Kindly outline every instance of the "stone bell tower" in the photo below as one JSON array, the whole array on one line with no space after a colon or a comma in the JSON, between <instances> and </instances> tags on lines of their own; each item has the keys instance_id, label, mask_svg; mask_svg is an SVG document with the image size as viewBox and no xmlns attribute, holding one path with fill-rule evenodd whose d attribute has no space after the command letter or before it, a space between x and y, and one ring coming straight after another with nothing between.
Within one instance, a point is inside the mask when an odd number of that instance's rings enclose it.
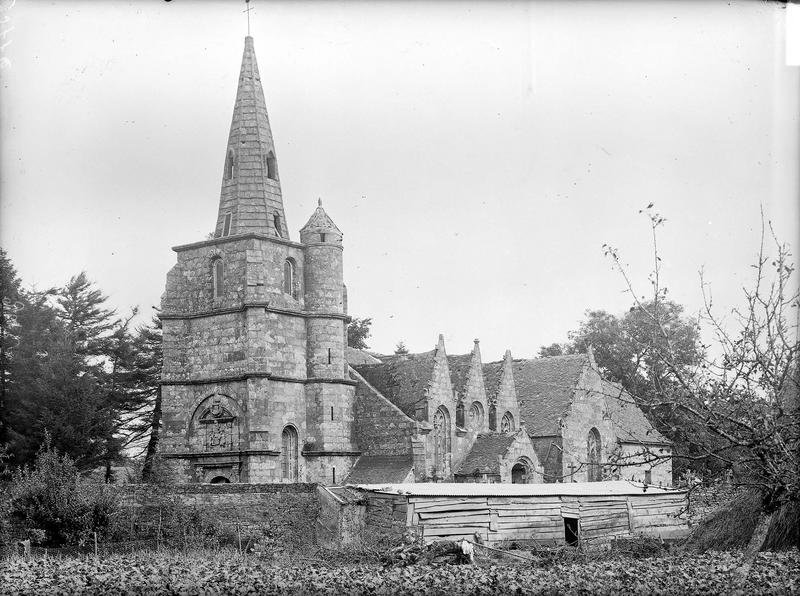
<instances>
[{"instance_id":1,"label":"stone bell tower","mask_svg":"<svg viewBox=\"0 0 800 596\"><path fill-rule=\"evenodd\" d=\"M232 120L225 153L218 214L212 239L174 247L178 262L168 274L162 301L164 364L162 379L163 426L160 450L163 457L180 462L180 479L187 482L315 482L330 484L345 477L359 453L353 443L352 415L355 383L348 378L345 357L346 315L343 295L342 234L320 205L301 232L299 243L291 240L285 218L276 154L252 38L247 36L245 42Z\"/></svg>"}]
</instances>

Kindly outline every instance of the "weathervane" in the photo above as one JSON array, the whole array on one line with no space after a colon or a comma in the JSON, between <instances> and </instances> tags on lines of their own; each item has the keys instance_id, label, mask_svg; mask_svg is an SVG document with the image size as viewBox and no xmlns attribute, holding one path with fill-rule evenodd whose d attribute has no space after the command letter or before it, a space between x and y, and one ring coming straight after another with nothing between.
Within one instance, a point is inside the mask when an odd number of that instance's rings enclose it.
<instances>
[{"instance_id":1,"label":"weathervane","mask_svg":"<svg viewBox=\"0 0 800 596\"><path fill-rule=\"evenodd\" d=\"M248 38L250 35L250 13L251 9L250 4L250 0L245 0L246 6L246 10L242 12L247 12L247 32Z\"/></svg>"}]
</instances>

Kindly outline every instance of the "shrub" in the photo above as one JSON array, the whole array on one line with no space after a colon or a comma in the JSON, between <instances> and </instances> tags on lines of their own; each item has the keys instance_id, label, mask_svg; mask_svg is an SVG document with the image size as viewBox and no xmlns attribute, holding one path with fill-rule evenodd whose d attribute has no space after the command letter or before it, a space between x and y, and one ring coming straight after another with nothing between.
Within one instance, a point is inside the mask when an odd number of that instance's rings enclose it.
<instances>
[{"instance_id":1,"label":"shrub","mask_svg":"<svg viewBox=\"0 0 800 596\"><path fill-rule=\"evenodd\" d=\"M726 505L720 507L699 523L685 543L685 547L689 550L700 552L711 550L728 550L746 547L752 536L763 508L762 499L758 491L748 490L739 493ZM782 550L791 548L798 545L798 526L800 522L800 509L795 501L785 504L773 514L763 550Z\"/></svg>"},{"instance_id":2,"label":"shrub","mask_svg":"<svg viewBox=\"0 0 800 596\"><path fill-rule=\"evenodd\" d=\"M35 458L34 467L21 469L14 473L10 505L11 515L22 522L28 530L40 530L44 532L43 545L82 544L89 540L94 532L104 534L117 505L116 491L109 485L82 480L74 463L66 454L62 456L46 443Z\"/></svg>"}]
</instances>

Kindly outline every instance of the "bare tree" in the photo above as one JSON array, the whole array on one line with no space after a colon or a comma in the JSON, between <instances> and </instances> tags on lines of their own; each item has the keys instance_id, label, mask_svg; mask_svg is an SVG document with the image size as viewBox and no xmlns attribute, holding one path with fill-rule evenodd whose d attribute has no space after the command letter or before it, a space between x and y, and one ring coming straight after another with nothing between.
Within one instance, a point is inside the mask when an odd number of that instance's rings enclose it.
<instances>
[{"instance_id":1,"label":"bare tree","mask_svg":"<svg viewBox=\"0 0 800 596\"><path fill-rule=\"evenodd\" d=\"M798 460L800 456L800 412L798 408L798 329L800 321L800 293L793 277L794 267L788 247L778 240L770 224L762 222L761 242L756 262L752 265L754 276L752 285L743 289L743 306L733 308L723 317L714 305L710 289L700 272L704 306L700 315L700 325L713 336L697 363L688 366L680 360L675 340L661 305L666 301L667 289L662 284L657 232L666 220L653 210L651 203L646 210L652 232L654 267L649 277L651 298L645 299L637 291L617 250L607 245L603 247L622 276L637 310L651 321L652 336L642 347L647 353L648 378L652 380L651 403L639 405L682 422L672 429L693 447L694 454L680 454L685 458L715 460L731 475L735 485L755 488L762 498L763 512L747 550L741 573L746 573L763 544L773 513L800 499Z\"/></svg>"}]
</instances>

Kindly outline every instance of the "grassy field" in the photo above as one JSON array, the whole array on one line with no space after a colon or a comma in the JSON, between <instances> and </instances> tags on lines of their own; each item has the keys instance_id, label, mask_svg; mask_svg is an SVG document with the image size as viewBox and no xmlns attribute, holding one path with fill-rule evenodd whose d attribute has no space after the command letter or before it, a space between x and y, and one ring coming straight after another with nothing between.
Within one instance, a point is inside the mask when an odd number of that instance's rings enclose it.
<instances>
[{"instance_id":1,"label":"grassy field","mask_svg":"<svg viewBox=\"0 0 800 596\"><path fill-rule=\"evenodd\" d=\"M303 561L299 559L279 564L232 551L200 552L189 554L163 552L103 557L36 557L29 561L13 557L0 562L0 594L296 594L396 594L727 594L738 588L747 594L800 594L800 553L793 551L760 554L746 584L734 583L732 572L738 565L738 553L669 554L654 558L610 559L577 563L503 564L485 558L472 565L458 565L389 567L373 564L335 566L325 561Z\"/></svg>"}]
</instances>

